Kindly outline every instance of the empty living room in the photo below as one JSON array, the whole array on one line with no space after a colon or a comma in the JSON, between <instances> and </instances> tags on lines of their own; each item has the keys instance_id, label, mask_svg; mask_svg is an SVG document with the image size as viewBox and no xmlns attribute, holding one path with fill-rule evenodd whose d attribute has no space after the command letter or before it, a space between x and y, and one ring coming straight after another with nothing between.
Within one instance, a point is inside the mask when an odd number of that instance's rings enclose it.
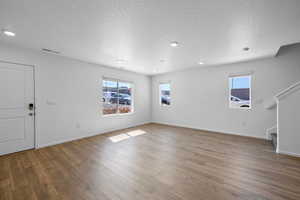
<instances>
[{"instance_id":1,"label":"empty living room","mask_svg":"<svg viewBox=\"0 0 300 200\"><path fill-rule=\"evenodd\" d=\"M300 200L300 0L84 0L0 0L0 200Z\"/></svg>"}]
</instances>

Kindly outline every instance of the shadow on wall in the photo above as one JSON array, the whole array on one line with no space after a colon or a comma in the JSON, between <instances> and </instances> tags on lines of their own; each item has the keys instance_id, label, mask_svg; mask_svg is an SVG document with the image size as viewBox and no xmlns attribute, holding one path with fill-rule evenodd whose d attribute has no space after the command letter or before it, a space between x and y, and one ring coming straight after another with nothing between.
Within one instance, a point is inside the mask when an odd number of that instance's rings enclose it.
<instances>
[{"instance_id":1,"label":"shadow on wall","mask_svg":"<svg viewBox=\"0 0 300 200\"><path fill-rule=\"evenodd\" d=\"M291 51L295 49L300 49L300 43L292 43L294 44L289 44L281 46L278 50L276 56L277 57L282 56L287 54Z\"/></svg>"}]
</instances>

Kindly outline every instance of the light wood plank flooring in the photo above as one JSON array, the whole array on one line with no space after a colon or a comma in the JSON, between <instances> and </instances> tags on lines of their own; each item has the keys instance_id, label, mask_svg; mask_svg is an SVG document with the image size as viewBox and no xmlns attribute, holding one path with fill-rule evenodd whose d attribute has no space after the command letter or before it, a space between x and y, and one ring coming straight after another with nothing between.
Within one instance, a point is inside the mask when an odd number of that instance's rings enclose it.
<instances>
[{"instance_id":1,"label":"light wood plank flooring","mask_svg":"<svg viewBox=\"0 0 300 200\"><path fill-rule=\"evenodd\" d=\"M267 141L251 138L214 133L195 130L155 124L149 124L124 130L83 139L42 149L26 151L0 157L0 199L9 200L13 199L36 200L59 199L74 200L183 200L233 200L237 199L256 200L300 200L300 159L273 153L271 144Z\"/></svg>"}]
</instances>

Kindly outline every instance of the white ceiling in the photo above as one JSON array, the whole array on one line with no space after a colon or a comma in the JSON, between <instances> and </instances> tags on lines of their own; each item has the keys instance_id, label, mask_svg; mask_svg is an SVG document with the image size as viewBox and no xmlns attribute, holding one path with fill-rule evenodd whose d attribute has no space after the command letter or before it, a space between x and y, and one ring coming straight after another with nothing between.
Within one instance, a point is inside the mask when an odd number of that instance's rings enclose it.
<instances>
[{"instance_id":1,"label":"white ceiling","mask_svg":"<svg viewBox=\"0 0 300 200\"><path fill-rule=\"evenodd\" d=\"M0 0L0 29L8 29L16 33L16 37L8 37L0 34L0 41L38 50L45 48L61 51L61 55L78 59L89 62L107 65L114 67L123 67L128 70L146 74L154 74L194 67L200 67L241 61L275 55L281 45L300 41L300 0L294 0L147 0L50 0L46 1L40 0ZM179 41L179 46L175 48L169 45L171 41ZM118 59L126 60L126 63L118 64ZM243 47L249 47L250 51L243 51ZM204 65L197 65L200 60Z\"/></svg>"}]
</instances>

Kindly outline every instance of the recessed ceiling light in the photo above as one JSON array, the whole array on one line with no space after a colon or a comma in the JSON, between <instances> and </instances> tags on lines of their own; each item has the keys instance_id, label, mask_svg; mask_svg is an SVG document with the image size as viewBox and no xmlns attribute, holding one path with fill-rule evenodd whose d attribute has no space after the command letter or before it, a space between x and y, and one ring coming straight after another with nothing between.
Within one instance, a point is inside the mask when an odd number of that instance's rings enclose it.
<instances>
[{"instance_id":1,"label":"recessed ceiling light","mask_svg":"<svg viewBox=\"0 0 300 200\"><path fill-rule=\"evenodd\" d=\"M7 36L8 36L12 37L16 35L15 33L7 30L3 30L3 33Z\"/></svg>"},{"instance_id":2,"label":"recessed ceiling light","mask_svg":"<svg viewBox=\"0 0 300 200\"><path fill-rule=\"evenodd\" d=\"M245 51L249 51L251 49L248 47L244 47L243 50Z\"/></svg>"},{"instance_id":3,"label":"recessed ceiling light","mask_svg":"<svg viewBox=\"0 0 300 200\"><path fill-rule=\"evenodd\" d=\"M205 62L200 62L202 61L198 62L199 65L203 65L204 63Z\"/></svg>"},{"instance_id":4,"label":"recessed ceiling light","mask_svg":"<svg viewBox=\"0 0 300 200\"><path fill-rule=\"evenodd\" d=\"M174 41L170 43L170 46L172 47L176 47L180 44L176 41Z\"/></svg>"}]
</instances>

